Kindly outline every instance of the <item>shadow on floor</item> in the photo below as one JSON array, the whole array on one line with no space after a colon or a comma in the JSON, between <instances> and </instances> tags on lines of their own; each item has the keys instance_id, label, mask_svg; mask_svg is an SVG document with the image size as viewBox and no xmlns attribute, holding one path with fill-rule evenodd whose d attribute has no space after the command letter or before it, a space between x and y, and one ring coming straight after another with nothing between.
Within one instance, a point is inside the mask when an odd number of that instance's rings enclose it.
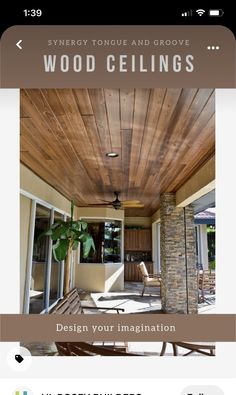
<instances>
[{"instance_id":1,"label":"shadow on floor","mask_svg":"<svg viewBox=\"0 0 236 395\"><path fill-rule=\"evenodd\" d=\"M99 301L103 301L128 300L136 301L140 303L144 303L157 302L159 298L157 297L159 296L152 296L154 295L146 296L144 295L143 297L139 295L131 294L129 295L125 294L122 294L118 295L114 295L106 296L102 296L97 299Z\"/></svg>"}]
</instances>

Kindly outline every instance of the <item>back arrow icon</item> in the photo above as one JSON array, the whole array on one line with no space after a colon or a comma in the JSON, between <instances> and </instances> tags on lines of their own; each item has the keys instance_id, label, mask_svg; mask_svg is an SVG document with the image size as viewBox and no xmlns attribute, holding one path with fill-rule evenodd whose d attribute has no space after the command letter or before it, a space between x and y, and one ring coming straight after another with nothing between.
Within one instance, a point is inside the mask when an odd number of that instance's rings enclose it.
<instances>
[{"instance_id":1,"label":"back arrow icon","mask_svg":"<svg viewBox=\"0 0 236 395\"><path fill-rule=\"evenodd\" d=\"M22 48L20 44L22 43L22 40L19 40L16 44L16 45L19 49L23 49Z\"/></svg>"}]
</instances>

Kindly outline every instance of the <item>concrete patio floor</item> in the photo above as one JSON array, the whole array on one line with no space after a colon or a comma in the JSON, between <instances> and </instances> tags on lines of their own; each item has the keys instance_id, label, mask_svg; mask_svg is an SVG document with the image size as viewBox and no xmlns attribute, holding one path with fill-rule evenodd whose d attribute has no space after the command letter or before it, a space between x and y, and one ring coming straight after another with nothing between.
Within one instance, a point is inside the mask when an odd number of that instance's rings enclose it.
<instances>
[{"instance_id":1,"label":"concrete patio floor","mask_svg":"<svg viewBox=\"0 0 236 395\"><path fill-rule=\"evenodd\" d=\"M80 296L82 301L82 306L110 307L124 308L124 314L135 313L156 313L154 314L162 313L161 306L160 292L159 288L152 287L146 288L143 298L141 294L144 285L140 282L125 282L124 291L119 292L91 293L81 290ZM215 294L205 293L205 297L204 301L198 304L198 311L200 314L213 312L215 305ZM109 311L106 313L113 313L115 312Z\"/></svg>"}]
</instances>

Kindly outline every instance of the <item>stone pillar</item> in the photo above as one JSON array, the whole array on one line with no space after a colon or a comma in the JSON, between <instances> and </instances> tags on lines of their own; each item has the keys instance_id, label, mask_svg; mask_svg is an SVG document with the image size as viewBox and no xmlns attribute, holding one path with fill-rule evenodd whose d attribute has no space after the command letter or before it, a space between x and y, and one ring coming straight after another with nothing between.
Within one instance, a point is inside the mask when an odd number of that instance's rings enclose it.
<instances>
[{"instance_id":1,"label":"stone pillar","mask_svg":"<svg viewBox=\"0 0 236 395\"><path fill-rule=\"evenodd\" d=\"M161 261L162 283L162 307L165 313L197 313L198 294L195 255L195 238L193 208L190 206L183 208L176 207L174 193L165 193L161 195L160 215L161 219Z\"/></svg>"}]
</instances>

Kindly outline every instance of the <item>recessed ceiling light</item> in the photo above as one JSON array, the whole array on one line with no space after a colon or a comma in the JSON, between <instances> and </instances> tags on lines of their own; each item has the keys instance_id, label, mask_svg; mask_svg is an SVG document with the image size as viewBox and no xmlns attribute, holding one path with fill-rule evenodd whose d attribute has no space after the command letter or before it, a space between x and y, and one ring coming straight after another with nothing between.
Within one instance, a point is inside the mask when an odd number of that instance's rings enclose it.
<instances>
[{"instance_id":1,"label":"recessed ceiling light","mask_svg":"<svg viewBox=\"0 0 236 395\"><path fill-rule=\"evenodd\" d=\"M113 152L106 153L106 156L109 157L114 158L119 156L119 154L114 152Z\"/></svg>"}]
</instances>

